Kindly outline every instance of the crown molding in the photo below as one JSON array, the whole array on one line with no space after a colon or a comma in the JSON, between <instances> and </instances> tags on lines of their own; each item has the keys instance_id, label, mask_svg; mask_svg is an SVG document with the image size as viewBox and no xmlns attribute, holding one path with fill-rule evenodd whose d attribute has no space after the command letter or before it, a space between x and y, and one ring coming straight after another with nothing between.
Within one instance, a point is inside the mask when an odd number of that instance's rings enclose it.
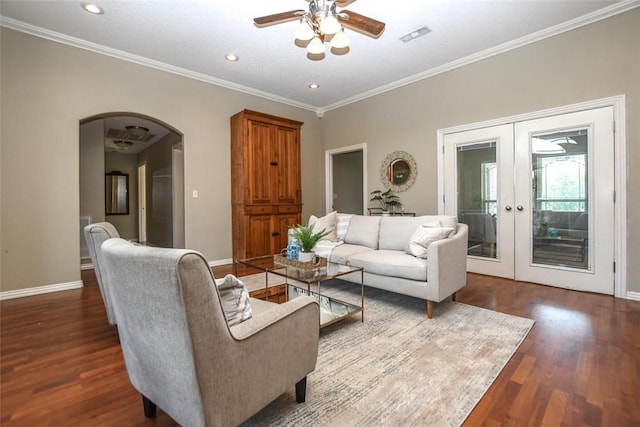
<instances>
[{"instance_id":1,"label":"crown molding","mask_svg":"<svg viewBox=\"0 0 640 427\"><path fill-rule=\"evenodd\" d=\"M214 85L296 107L315 112L317 107L238 84L225 80L171 65L165 63L129 53L49 30L6 17L0 15L0 26L56 42L64 44L129 62L167 72Z\"/></svg>"},{"instance_id":2,"label":"crown molding","mask_svg":"<svg viewBox=\"0 0 640 427\"><path fill-rule=\"evenodd\" d=\"M45 29L0 15L0 26L64 44L167 72L203 82L314 112L320 118L327 112L419 81L467 65L546 39L628 11L640 6L640 0L624 0L610 6L580 17L530 35L522 37L448 63L376 88L323 107L314 106L210 76L132 54Z\"/></svg>"},{"instance_id":3,"label":"crown molding","mask_svg":"<svg viewBox=\"0 0 640 427\"><path fill-rule=\"evenodd\" d=\"M452 70L467 65L546 39L596 22L628 11L640 6L640 0L624 0L610 6L580 17L529 35L519 38L485 50L424 71L394 82L362 93L324 107L324 111L329 111L417 82Z\"/></svg>"}]
</instances>

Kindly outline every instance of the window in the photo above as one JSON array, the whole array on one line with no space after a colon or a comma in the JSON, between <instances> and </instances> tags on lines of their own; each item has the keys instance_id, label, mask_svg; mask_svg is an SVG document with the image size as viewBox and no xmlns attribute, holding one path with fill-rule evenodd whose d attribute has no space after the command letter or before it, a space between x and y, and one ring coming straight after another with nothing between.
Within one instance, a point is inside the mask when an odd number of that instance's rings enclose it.
<instances>
[{"instance_id":1,"label":"window","mask_svg":"<svg viewBox=\"0 0 640 427\"><path fill-rule=\"evenodd\" d=\"M542 157L535 157L536 165L533 194L535 198L534 203L537 211L546 210L582 212L586 211L587 178L586 157L585 153L569 155Z\"/></svg>"},{"instance_id":2,"label":"window","mask_svg":"<svg viewBox=\"0 0 640 427\"><path fill-rule=\"evenodd\" d=\"M492 215L497 215L497 164L494 162L483 162L481 165L481 171L482 175L481 179L482 187L482 208L483 212Z\"/></svg>"}]
</instances>

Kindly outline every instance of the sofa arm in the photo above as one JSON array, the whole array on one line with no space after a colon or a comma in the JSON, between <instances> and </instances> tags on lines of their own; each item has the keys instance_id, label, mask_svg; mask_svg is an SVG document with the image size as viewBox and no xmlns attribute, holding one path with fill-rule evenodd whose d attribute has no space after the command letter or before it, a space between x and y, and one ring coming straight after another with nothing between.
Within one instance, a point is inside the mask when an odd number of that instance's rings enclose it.
<instances>
[{"instance_id":1,"label":"sofa arm","mask_svg":"<svg viewBox=\"0 0 640 427\"><path fill-rule=\"evenodd\" d=\"M448 297L466 285L468 236L468 225L459 222L457 226L456 234L450 238L437 241L428 246L427 279L429 289L430 288L428 300L439 302Z\"/></svg>"}]
</instances>

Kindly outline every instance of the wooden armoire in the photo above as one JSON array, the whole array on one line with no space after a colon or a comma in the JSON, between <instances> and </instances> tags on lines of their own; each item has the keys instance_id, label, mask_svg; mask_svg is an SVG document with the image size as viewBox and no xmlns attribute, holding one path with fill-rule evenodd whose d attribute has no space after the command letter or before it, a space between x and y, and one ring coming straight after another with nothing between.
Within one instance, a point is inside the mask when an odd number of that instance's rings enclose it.
<instances>
[{"instance_id":1,"label":"wooden armoire","mask_svg":"<svg viewBox=\"0 0 640 427\"><path fill-rule=\"evenodd\" d=\"M288 119L248 110L244 110L231 117L231 189L232 211L232 243L234 260L278 253L287 246L287 233L289 226L301 223L300 130L303 123Z\"/></svg>"}]
</instances>

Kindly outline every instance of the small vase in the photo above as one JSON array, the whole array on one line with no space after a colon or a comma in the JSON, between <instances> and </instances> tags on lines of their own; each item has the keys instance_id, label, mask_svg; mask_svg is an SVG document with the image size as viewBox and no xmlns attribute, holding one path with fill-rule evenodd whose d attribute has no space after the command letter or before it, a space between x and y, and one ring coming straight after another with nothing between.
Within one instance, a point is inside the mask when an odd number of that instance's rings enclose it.
<instances>
[{"instance_id":1,"label":"small vase","mask_svg":"<svg viewBox=\"0 0 640 427\"><path fill-rule=\"evenodd\" d=\"M303 262L310 262L314 259L315 255L315 253L313 252L306 252L300 251L298 255L298 261Z\"/></svg>"}]
</instances>

